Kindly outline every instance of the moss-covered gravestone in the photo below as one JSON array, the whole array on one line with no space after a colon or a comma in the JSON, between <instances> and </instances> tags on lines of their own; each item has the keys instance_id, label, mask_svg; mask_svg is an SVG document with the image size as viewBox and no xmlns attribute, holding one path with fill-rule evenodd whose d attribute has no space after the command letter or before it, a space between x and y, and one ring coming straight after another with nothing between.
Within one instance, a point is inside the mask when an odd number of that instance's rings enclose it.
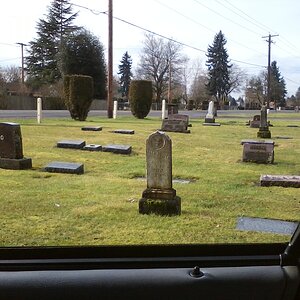
<instances>
[{"instance_id":1,"label":"moss-covered gravestone","mask_svg":"<svg viewBox=\"0 0 300 300\"><path fill-rule=\"evenodd\" d=\"M14 170L28 169L32 168L32 163L31 158L23 158L23 149L22 142L21 129L19 124L15 123L3 122L5 123L0 123L0 168L7 169L16 169Z\"/></svg>"},{"instance_id":2,"label":"moss-covered gravestone","mask_svg":"<svg viewBox=\"0 0 300 300\"><path fill-rule=\"evenodd\" d=\"M146 142L147 177L147 189L143 191L142 198L139 202L139 212L142 214L150 214L152 213L160 215L180 215L181 211L181 198L176 195L176 190L172 188L172 143L170 138L163 132L157 131L149 136Z\"/></svg>"}]
</instances>

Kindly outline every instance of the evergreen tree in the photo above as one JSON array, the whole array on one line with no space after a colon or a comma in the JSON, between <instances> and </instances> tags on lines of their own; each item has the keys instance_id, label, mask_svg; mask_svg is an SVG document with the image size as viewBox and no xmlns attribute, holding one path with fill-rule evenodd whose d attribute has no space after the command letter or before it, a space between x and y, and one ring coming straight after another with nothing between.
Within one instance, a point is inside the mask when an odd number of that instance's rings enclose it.
<instances>
[{"instance_id":1,"label":"evergreen tree","mask_svg":"<svg viewBox=\"0 0 300 300\"><path fill-rule=\"evenodd\" d=\"M122 59L120 62L118 75L120 75L120 79L119 81L121 88L122 97L128 98L129 89L132 76L133 76L131 70L132 64L132 60L130 56L127 51L126 51L122 58Z\"/></svg>"},{"instance_id":2,"label":"evergreen tree","mask_svg":"<svg viewBox=\"0 0 300 300\"><path fill-rule=\"evenodd\" d=\"M37 23L37 38L29 43L30 48L28 51L28 55L26 58L27 71L29 76L29 82L30 82L37 87L43 84L56 82L61 76L57 63L57 55L60 49L61 44L64 38L65 38L72 32L78 29L78 27L72 25L73 20L77 17L77 13L72 13L72 7L69 0L53 0L51 4L48 8L48 14L46 15L46 19L40 19Z\"/></svg>"},{"instance_id":3,"label":"evergreen tree","mask_svg":"<svg viewBox=\"0 0 300 300\"><path fill-rule=\"evenodd\" d=\"M275 102L275 106L279 106L284 107L285 105L285 96L287 92L284 78L282 77L280 73L279 68L276 61L271 62L271 70L270 91L270 101L274 101Z\"/></svg>"},{"instance_id":4,"label":"evergreen tree","mask_svg":"<svg viewBox=\"0 0 300 300\"><path fill-rule=\"evenodd\" d=\"M208 46L207 56L208 58L206 64L208 68L208 82L206 86L208 91L210 95L215 97L216 101L222 106L226 100L231 88L229 70L232 65L230 65L228 57L227 50L225 46L227 42L221 30L219 33L215 35L214 40L212 46Z\"/></svg>"},{"instance_id":5,"label":"evergreen tree","mask_svg":"<svg viewBox=\"0 0 300 300\"><path fill-rule=\"evenodd\" d=\"M102 99L106 97L106 67L104 51L104 47L96 36L84 29L81 29L71 34L63 41L59 57L59 67L62 74L67 75L78 74L91 76L93 78L94 86L94 97Z\"/></svg>"}]
</instances>

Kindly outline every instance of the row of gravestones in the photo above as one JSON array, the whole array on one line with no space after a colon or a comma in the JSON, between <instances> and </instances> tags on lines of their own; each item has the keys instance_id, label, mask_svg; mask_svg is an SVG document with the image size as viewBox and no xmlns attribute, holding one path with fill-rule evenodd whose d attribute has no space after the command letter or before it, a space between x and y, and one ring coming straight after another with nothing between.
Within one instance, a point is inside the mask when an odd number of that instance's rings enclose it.
<instances>
[{"instance_id":1,"label":"row of gravestones","mask_svg":"<svg viewBox=\"0 0 300 300\"><path fill-rule=\"evenodd\" d=\"M181 199L176 195L176 191L172 186L172 143L170 138L163 132L157 131L149 136L146 142L147 180L147 188L143 193L139 203L139 213L146 214L154 213L162 215L179 215L181 212ZM31 158L23 158L21 130L19 124L11 123L0 123L0 167L4 168L19 169L31 168ZM268 186L275 185L300 187L300 176L278 176L262 175L261 180L261 186ZM63 173L65 168L74 169L74 173L83 174L83 165L70 163L52 162L45 169L52 172L59 167ZM251 150L266 152L273 152L274 143L270 142L264 142L263 148L261 144L249 140L243 142L244 147L249 146ZM269 162L273 162L274 154L268 157ZM64 141L60 143L64 149L66 145ZM80 142L80 148L83 148L85 143ZM253 159L247 160L247 152L245 161L253 161Z\"/></svg>"}]
</instances>

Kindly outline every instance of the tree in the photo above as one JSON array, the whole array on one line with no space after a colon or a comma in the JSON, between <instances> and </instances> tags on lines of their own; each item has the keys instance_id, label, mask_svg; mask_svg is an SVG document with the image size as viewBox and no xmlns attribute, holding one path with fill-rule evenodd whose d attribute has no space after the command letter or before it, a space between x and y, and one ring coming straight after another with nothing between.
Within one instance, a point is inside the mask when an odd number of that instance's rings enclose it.
<instances>
[{"instance_id":1,"label":"tree","mask_svg":"<svg viewBox=\"0 0 300 300\"><path fill-rule=\"evenodd\" d=\"M137 70L137 74L140 78L153 81L155 100L157 103L161 102L163 96L166 96L169 82L169 75L171 72L171 84L174 88L177 83L181 81L182 73L182 64L187 60L180 52L182 47L169 39L166 43L163 38L157 38L151 34L146 34L145 37L144 45Z\"/></svg>"},{"instance_id":2,"label":"tree","mask_svg":"<svg viewBox=\"0 0 300 300\"><path fill-rule=\"evenodd\" d=\"M96 36L84 29L82 29L74 32L64 39L58 59L59 61L59 69L63 75L79 74L83 75L92 76L94 83L94 96L103 100L106 96L106 67L104 51L104 47Z\"/></svg>"},{"instance_id":3,"label":"tree","mask_svg":"<svg viewBox=\"0 0 300 300\"><path fill-rule=\"evenodd\" d=\"M128 100L128 96L131 79L133 75L131 71L132 65L132 60L130 56L127 51L126 51L122 58L121 63L119 66L119 70L118 75L120 75L120 79L119 82L120 84L122 97L124 97Z\"/></svg>"},{"instance_id":4,"label":"tree","mask_svg":"<svg viewBox=\"0 0 300 300\"><path fill-rule=\"evenodd\" d=\"M263 73L262 72L260 76L252 76L249 81L247 85L245 93L246 99L246 109L260 109L263 104L265 103L266 99L266 83L264 82L265 74Z\"/></svg>"},{"instance_id":5,"label":"tree","mask_svg":"<svg viewBox=\"0 0 300 300\"><path fill-rule=\"evenodd\" d=\"M208 81L207 85L206 85L210 95L215 97L216 101L222 106L226 100L229 93L231 89L230 74L230 68L233 66L229 64L229 60L226 47L225 46L227 42L221 30L219 33L215 35L214 40L212 46L208 46L207 56L208 58L206 64L208 68Z\"/></svg>"},{"instance_id":6,"label":"tree","mask_svg":"<svg viewBox=\"0 0 300 300\"><path fill-rule=\"evenodd\" d=\"M280 106L284 107L285 105L285 96L287 92L284 78L282 77L280 73L279 68L276 61L271 62L271 70L270 91L270 101L274 101L275 107Z\"/></svg>"},{"instance_id":7,"label":"tree","mask_svg":"<svg viewBox=\"0 0 300 300\"><path fill-rule=\"evenodd\" d=\"M57 63L57 55L60 51L60 47L64 39L72 32L73 32L79 28L76 26L72 25L74 19L76 18L77 14L72 12L72 7L69 0L53 0L51 4L48 8L48 13L45 19L40 19L37 23L37 38L29 43L29 47L28 54L25 61L29 78L28 80L33 86L38 87L46 83L53 83L60 79L61 75Z\"/></svg>"}]
</instances>

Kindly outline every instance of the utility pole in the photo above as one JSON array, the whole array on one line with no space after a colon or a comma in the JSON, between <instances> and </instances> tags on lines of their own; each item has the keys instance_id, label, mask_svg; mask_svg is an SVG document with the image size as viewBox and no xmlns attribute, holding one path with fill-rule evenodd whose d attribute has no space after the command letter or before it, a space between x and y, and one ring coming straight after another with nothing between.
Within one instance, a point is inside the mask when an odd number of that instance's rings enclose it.
<instances>
[{"instance_id":1,"label":"utility pole","mask_svg":"<svg viewBox=\"0 0 300 300\"><path fill-rule=\"evenodd\" d=\"M112 0L107 0L109 1L108 6L108 88L107 109L107 114L108 118L112 118L113 116L113 91L112 87L113 81L113 31L112 12L113 8L112 7L113 5Z\"/></svg>"},{"instance_id":2,"label":"utility pole","mask_svg":"<svg viewBox=\"0 0 300 300\"><path fill-rule=\"evenodd\" d=\"M264 36L261 38L268 38L268 40L266 40L268 43L268 59L267 82L267 109L269 109L270 100L270 92L271 74L271 43L273 43L272 38L278 36L278 33L277 35L273 35L269 34L268 36Z\"/></svg>"},{"instance_id":3,"label":"utility pole","mask_svg":"<svg viewBox=\"0 0 300 300\"><path fill-rule=\"evenodd\" d=\"M26 44L19 42L15 43L21 46L21 82L23 86L24 83L24 46L26 46Z\"/></svg>"}]
</instances>

